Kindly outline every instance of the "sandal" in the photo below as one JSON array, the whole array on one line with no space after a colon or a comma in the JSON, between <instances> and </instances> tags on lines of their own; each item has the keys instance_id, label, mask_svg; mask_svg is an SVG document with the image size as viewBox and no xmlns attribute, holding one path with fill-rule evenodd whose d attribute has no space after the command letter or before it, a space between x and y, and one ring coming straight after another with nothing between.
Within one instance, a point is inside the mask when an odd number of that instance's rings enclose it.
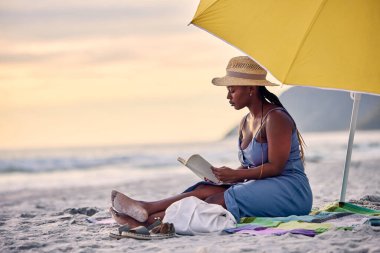
<instances>
[{"instance_id":1,"label":"sandal","mask_svg":"<svg viewBox=\"0 0 380 253\"><path fill-rule=\"evenodd\" d=\"M162 223L160 219L157 219L154 223L146 227L142 226L139 226L131 229L129 225L124 225L118 228L118 234L110 232L110 237L115 239L130 238L144 240L161 239L170 238L175 236L175 229L173 223Z\"/></svg>"}]
</instances>

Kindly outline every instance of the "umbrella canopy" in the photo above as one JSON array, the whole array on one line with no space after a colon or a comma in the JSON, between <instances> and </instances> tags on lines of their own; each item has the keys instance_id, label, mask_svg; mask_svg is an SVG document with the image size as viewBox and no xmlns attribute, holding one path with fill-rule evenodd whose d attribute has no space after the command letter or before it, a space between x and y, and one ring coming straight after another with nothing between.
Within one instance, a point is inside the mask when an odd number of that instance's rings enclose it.
<instances>
[{"instance_id":1,"label":"umbrella canopy","mask_svg":"<svg viewBox=\"0 0 380 253\"><path fill-rule=\"evenodd\" d=\"M257 61L275 77L284 84L310 86L359 92L380 94L380 0L250 0L201 0L197 10L191 23L207 31L239 49ZM346 188L360 98L360 93L355 93L346 160L340 200L345 201Z\"/></svg>"},{"instance_id":2,"label":"umbrella canopy","mask_svg":"<svg viewBox=\"0 0 380 253\"><path fill-rule=\"evenodd\" d=\"M206 30L236 47L253 58L263 66L275 77L284 84L302 85L349 90L380 94L380 1L376 0L247 0L202 0L191 23Z\"/></svg>"}]
</instances>

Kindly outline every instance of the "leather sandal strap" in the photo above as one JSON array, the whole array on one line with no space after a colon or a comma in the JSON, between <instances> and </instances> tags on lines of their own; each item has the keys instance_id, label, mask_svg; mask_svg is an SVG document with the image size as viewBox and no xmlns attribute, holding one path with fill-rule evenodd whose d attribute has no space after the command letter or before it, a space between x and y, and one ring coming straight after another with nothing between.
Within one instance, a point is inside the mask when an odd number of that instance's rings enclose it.
<instances>
[{"instance_id":1,"label":"leather sandal strap","mask_svg":"<svg viewBox=\"0 0 380 253\"><path fill-rule=\"evenodd\" d=\"M155 222L148 226L147 227L148 230L151 230L156 227L162 224L162 222L160 218L157 218Z\"/></svg>"},{"instance_id":2,"label":"leather sandal strap","mask_svg":"<svg viewBox=\"0 0 380 253\"><path fill-rule=\"evenodd\" d=\"M162 223L161 219L157 218L155 222L150 225L146 227L142 226L137 226L139 227L132 228L127 224L124 225L119 227L118 229L119 235L122 235L123 232L130 232L139 234L150 235L150 230L162 224Z\"/></svg>"},{"instance_id":3,"label":"leather sandal strap","mask_svg":"<svg viewBox=\"0 0 380 253\"><path fill-rule=\"evenodd\" d=\"M119 235L123 234L121 233L123 232L127 232L131 230L131 228L127 223L126 225L120 226L118 229Z\"/></svg>"},{"instance_id":4,"label":"leather sandal strap","mask_svg":"<svg viewBox=\"0 0 380 253\"><path fill-rule=\"evenodd\" d=\"M140 226L133 228L128 231L129 233L133 233L145 235L150 235L150 233L148 229L146 229L148 228L143 226Z\"/></svg>"}]
</instances>

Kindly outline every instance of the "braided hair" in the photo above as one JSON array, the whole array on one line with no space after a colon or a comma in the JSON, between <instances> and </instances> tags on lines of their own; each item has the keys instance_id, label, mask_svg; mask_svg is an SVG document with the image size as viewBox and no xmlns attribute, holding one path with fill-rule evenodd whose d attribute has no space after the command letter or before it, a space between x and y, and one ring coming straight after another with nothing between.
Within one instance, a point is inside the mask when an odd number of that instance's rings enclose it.
<instances>
[{"instance_id":1,"label":"braided hair","mask_svg":"<svg viewBox=\"0 0 380 253\"><path fill-rule=\"evenodd\" d=\"M262 100L281 107L285 109L286 110L284 106L282 104L277 96L269 91L265 86L258 86L260 94ZM298 140L299 140L300 148L300 153L302 161L304 162L304 150L306 145L298 129L299 128L296 128ZM292 118L293 122L295 121ZM291 118L290 114L289 115Z\"/></svg>"}]
</instances>

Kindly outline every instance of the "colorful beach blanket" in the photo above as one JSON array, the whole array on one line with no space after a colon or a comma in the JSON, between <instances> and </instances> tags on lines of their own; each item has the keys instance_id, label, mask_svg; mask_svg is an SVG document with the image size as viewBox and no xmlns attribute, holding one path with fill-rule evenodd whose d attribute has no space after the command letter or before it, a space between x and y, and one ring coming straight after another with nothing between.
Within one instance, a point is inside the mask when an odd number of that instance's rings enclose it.
<instances>
[{"instance_id":1,"label":"colorful beach blanket","mask_svg":"<svg viewBox=\"0 0 380 253\"><path fill-rule=\"evenodd\" d=\"M312 211L310 214L312 215L317 214L323 212L334 212L353 213L366 215L375 216L380 216L380 210L376 210L367 208L350 203L344 202L336 202L329 204L317 210Z\"/></svg>"},{"instance_id":2,"label":"colorful beach blanket","mask_svg":"<svg viewBox=\"0 0 380 253\"><path fill-rule=\"evenodd\" d=\"M374 226L380 226L380 210L375 210L344 202L336 202L328 205L317 210L312 211L310 215L298 216L293 215L288 217L246 217L242 218L235 228L227 229L223 232L230 233L234 233L256 235L282 235L288 233L305 235L311 237L329 230L332 229L338 229L351 230L356 226L367 224Z\"/></svg>"}]
</instances>

